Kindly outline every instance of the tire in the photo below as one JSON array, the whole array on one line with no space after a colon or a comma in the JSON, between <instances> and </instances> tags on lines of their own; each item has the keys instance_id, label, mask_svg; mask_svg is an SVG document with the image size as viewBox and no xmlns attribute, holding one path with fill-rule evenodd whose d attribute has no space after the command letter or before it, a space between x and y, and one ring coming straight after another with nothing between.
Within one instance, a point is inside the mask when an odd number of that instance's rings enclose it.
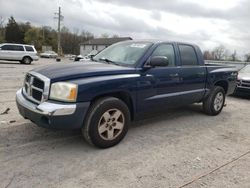
<instances>
[{"instance_id":1,"label":"tire","mask_svg":"<svg viewBox=\"0 0 250 188\"><path fill-rule=\"evenodd\" d=\"M106 97L100 99L96 101L92 104L88 113L85 120L85 124L83 125L82 132L85 139L88 143L100 148L106 148L111 147L119 143L125 136L128 130L128 127L130 123L130 112L127 106L124 102L117 98L111 97Z\"/></svg>"},{"instance_id":2,"label":"tire","mask_svg":"<svg viewBox=\"0 0 250 188\"><path fill-rule=\"evenodd\" d=\"M210 94L203 102L203 109L206 114L214 116L219 114L222 110L224 106L225 100L225 90L221 87L216 85Z\"/></svg>"},{"instance_id":3,"label":"tire","mask_svg":"<svg viewBox=\"0 0 250 188\"><path fill-rule=\"evenodd\" d=\"M22 64L31 64L32 60L30 57L24 57L22 60Z\"/></svg>"}]
</instances>

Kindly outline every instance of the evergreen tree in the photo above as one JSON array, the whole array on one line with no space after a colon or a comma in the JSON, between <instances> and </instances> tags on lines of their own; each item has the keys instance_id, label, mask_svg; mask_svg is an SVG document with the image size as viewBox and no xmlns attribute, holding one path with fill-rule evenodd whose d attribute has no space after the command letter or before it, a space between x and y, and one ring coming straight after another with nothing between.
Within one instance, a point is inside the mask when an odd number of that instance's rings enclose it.
<instances>
[{"instance_id":1,"label":"evergreen tree","mask_svg":"<svg viewBox=\"0 0 250 188\"><path fill-rule=\"evenodd\" d=\"M21 31L18 24L16 22L13 16L11 16L8 21L5 32L5 38L6 42L15 43L22 43L23 41Z\"/></svg>"}]
</instances>

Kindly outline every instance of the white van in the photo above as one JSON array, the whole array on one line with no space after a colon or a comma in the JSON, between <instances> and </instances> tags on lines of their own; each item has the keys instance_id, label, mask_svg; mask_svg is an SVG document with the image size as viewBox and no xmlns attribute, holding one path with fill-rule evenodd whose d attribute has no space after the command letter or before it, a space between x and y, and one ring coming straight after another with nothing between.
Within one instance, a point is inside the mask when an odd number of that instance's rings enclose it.
<instances>
[{"instance_id":1,"label":"white van","mask_svg":"<svg viewBox=\"0 0 250 188\"><path fill-rule=\"evenodd\" d=\"M7 43L2 43L4 44L0 44L0 60L17 61L18 61L22 64L31 64L32 61L35 61L39 59L37 52L34 46L32 45L19 44Z\"/></svg>"}]
</instances>

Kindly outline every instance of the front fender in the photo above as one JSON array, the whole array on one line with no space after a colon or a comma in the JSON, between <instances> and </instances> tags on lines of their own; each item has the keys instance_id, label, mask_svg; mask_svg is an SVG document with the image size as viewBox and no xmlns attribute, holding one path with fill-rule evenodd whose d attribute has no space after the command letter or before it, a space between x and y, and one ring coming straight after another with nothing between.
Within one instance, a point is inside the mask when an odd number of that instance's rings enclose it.
<instances>
[{"instance_id":1,"label":"front fender","mask_svg":"<svg viewBox=\"0 0 250 188\"><path fill-rule=\"evenodd\" d=\"M96 77L83 78L74 80L71 80L71 82L78 84L78 95L77 102L86 102L91 101L96 97L110 93L121 92L127 92L134 101L136 97L137 82L140 75L138 74L122 74L120 75L96 76Z\"/></svg>"}]
</instances>

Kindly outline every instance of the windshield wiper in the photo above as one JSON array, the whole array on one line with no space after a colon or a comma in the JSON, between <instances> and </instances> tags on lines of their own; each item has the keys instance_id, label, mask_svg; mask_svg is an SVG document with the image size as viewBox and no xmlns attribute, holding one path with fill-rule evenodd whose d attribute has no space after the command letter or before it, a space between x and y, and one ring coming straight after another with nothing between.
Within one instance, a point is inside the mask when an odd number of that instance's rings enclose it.
<instances>
[{"instance_id":1,"label":"windshield wiper","mask_svg":"<svg viewBox=\"0 0 250 188\"><path fill-rule=\"evenodd\" d=\"M98 60L103 61L107 62L105 63L111 64L120 65L120 64L111 60L107 58L101 58Z\"/></svg>"}]
</instances>

